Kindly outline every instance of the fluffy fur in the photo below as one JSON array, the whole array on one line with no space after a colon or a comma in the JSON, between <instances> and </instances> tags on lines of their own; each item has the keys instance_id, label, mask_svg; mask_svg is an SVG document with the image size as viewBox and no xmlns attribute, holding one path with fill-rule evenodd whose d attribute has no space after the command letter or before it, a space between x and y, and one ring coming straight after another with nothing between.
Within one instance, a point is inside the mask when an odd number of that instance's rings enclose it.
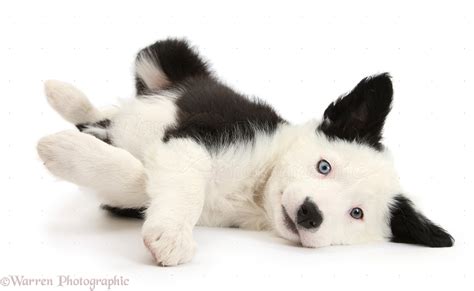
<instances>
[{"instance_id":1,"label":"fluffy fur","mask_svg":"<svg viewBox=\"0 0 474 291\"><path fill-rule=\"evenodd\" d=\"M278 235L307 247L317 247L387 240L436 247L444 247L453 245L452 237L421 214L403 194L391 157L381 142L383 125L392 103L393 90L389 74L382 74L365 78L349 93L336 100L325 110L322 121L315 120L299 125L289 124L264 102L247 98L221 83L212 74L207 65L185 41L171 39L158 42L140 51L135 62L137 98L112 111L101 111L93 107L84 94L70 85L56 81L46 81L46 94L52 107L81 131L66 131L42 138L38 144L38 153L50 172L67 181L96 190L102 200L103 208L117 215L132 217L145 217L142 233L144 242L159 265L175 265L190 261L195 251L192 229L196 225L235 227L259 230L274 230ZM321 172L317 165L323 160L330 165L328 172ZM351 214L354 208L363 210L363 216L355 217Z\"/></svg>"}]
</instances>

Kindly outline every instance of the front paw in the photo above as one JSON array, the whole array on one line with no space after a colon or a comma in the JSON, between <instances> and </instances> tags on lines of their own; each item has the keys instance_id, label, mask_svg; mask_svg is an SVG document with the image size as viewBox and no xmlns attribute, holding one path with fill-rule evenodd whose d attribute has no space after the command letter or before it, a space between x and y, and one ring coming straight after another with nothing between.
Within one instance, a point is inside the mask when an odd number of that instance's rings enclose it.
<instances>
[{"instance_id":1,"label":"front paw","mask_svg":"<svg viewBox=\"0 0 474 291\"><path fill-rule=\"evenodd\" d=\"M145 226L143 232L143 239L146 246L152 254L158 265L165 266L174 266L191 261L195 253L196 245L192 237L192 230L183 228L170 229L158 227L153 227L149 228Z\"/></svg>"}]
</instances>

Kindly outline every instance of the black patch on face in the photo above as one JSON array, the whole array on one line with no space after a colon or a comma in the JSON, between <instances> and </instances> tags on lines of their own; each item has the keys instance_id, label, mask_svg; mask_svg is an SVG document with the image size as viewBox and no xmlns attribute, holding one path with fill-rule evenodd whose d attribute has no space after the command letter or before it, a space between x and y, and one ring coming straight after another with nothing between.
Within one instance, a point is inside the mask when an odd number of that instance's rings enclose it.
<instances>
[{"instance_id":1,"label":"black patch on face","mask_svg":"<svg viewBox=\"0 0 474 291\"><path fill-rule=\"evenodd\" d=\"M237 142L252 142L257 132L272 134L277 128L278 124L285 122L270 106L261 101L248 99L212 78L203 77L189 79L180 85L181 96L176 101L178 112L177 124L166 131L164 138L165 142L173 138L192 138L197 142L206 146L211 152L216 151L224 146Z\"/></svg>"},{"instance_id":2,"label":"black patch on face","mask_svg":"<svg viewBox=\"0 0 474 291\"><path fill-rule=\"evenodd\" d=\"M391 219L390 224L392 232L391 242L401 243L414 244L432 247L450 247L453 245L454 241L453 237L443 229L433 223L415 209L413 203L408 199L402 195L399 195L394 198L394 201L390 208Z\"/></svg>"},{"instance_id":3,"label":"black patch on face","mask_svg":"<svg viewBox=\"0 0 474 291\"><path fill-rule=\"evenodd\" d=\"M210 76L210 72L206 63L191 47L185 40L175 39L168 39L159 41L143 49L137 54L137 60L144 57L151 61L154 61L157 68L160 68L170 82L172 87L190 77L205 76ZM139 96L153 91L148 88L143 80L136 76L136 91Z\"/></svg>"},{"instance_id":4,"label":"black patch on face","mask_svg":"<svg viewBox=\"0 0 474 291\"><path fill-rule=\"evenodd\" d=\"M101 208L107 211L114 216L121 217L131 218L142 219L144 218L145 214L144 214L147 208L144 207L140 208L124 208L116 207L108 205L101 205Z\"/></svg>"},{"instance_id":5,"label":"black patch on face","mask_svg":"<svg viewBox=\"0 0 474 291\"><path fill-rule=\"evenodd\" d=\"M94 128L104 130L104 131L111 125L111 121L109 119L105 119L94 123L85 123L77 124L75 125L78 130L82 132L87 133L107 143L108 144L112 144L112 143L109 136L106 131L104 135L99 135L92 132L88 131L89 129L93 130Z\"/></svg>"},{"instance_id":6,"label":"black patch on face","mask_svg":"<svg viewBox=\"0 0 474 291\"><path fill-rule=\"evenodd\" d=\"M348 94L340 98L328 106L324 113L324 120L318 128L318 130L323 132L327 137L359 142L370 146L378 150L382 149L382 145L380 142L382 138L382 131L386 116L390 112L393 93L392 83L387 72L382 74L365 78Z\"/></svg>"}]
</instances>

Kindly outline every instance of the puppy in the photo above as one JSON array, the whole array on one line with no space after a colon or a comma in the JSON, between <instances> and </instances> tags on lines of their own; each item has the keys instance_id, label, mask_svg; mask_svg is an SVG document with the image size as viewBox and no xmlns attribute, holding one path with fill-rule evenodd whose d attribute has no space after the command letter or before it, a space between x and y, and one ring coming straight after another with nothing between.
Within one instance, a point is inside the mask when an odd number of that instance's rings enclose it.
<instances>
[{"instance_id":1,"label":"puppy","mask_svg":"<svg viewBox=\"0 0 474 291\"><path fill-rule=\"evenodd\" d=\"M111 110L98 110L88 100L84 94L72 86L58 81L47 81L45 87L47 98L51 106L64 118L75 125L79 131L66 131L41 138L37 147L39 154L49 172L67 181L96 190L105 208L116 215L145 218L142 230L144 243L158 264L168 266L189 262L196 251L192 231L196 225L275 231L281 237L306 247L353 244L384 240L435 247L451 247L454 239L444 230L423 216L403 193L389 153L381 142L383 125L391 107L393 92L390 76L386 73L365 78L350 92L339 98L327 107L321 120L294 126L286 121L264 102L246 97L223 84L213 75L208 66L184 40L170 39L158 42L139 51L135 62L136 98Z\"/></svg>"}]
</instances>

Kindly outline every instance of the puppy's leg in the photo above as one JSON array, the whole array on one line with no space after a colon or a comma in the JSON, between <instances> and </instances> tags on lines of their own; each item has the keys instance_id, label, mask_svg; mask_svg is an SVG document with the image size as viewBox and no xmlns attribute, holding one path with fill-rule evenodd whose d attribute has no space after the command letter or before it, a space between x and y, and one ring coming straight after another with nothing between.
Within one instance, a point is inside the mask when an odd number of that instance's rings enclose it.
<instances>
[{"instance_id":1,"label":"puppy's leg","mask_svg":"<svg viewBox=\"0 0 474 291\"><path fill-rule=\"evenodd\" d=\"M104 120L105 116L91 104L86 95L72 85L67 83L54 80L49 80L44 83L46 96L49 103L64 119L74 124L79 124Z\"/></svg>"},{"instance_id":2,"label":"puppy's leg","mask_svg":"<svg viewBox=\"0 0 474 291\"><path fill-rule=\"evenodd\" d=\"M194 142L184 139L179 140L172 140L166 144L162 144L154 148L153 152L148 153L146 159L148 181L147 186L147 192L152 199L146 214L146 219L142 231L144 242L158 264L167 266L185 263L191 260L195 251L195 243L192 236L192 231L201 214L204 203L206 185L211 168L210 163L210 158L206 151Z\"/></svg>"},{"instance_id":3,"label":"puppy's leg","mask_svg":"<svg viewBox=\"0 0 474 291\"><path fill-rule=\"evenodd\" d=\"M146 205L150 198L145 194L146 176L142 163L128 152L122 149L111 146L90 135L74 131L65 131L41 138L37 146L39 155L47 169L53 174L65 180L98 191L105 204L116 207L140 208Z\"/></svg>"},{"instance_id":4,"label":"puppy's leg","mask_svg":"<svg viewBox=\"0 0 474 291\"><path fill-rule=\"evenodd\" d=\"M110 144L111 142L108 135L108 128L111 123L111 118L118 112L119 108L117 107L111 107L106 110L99 110L94 107L87 98L86 95L72 85L67 83L54 80L49 80L45 82L45 93L49 103L64 119L72 123L82 132L90 134L105 142Z\"/></svg>"}]
</instances>

